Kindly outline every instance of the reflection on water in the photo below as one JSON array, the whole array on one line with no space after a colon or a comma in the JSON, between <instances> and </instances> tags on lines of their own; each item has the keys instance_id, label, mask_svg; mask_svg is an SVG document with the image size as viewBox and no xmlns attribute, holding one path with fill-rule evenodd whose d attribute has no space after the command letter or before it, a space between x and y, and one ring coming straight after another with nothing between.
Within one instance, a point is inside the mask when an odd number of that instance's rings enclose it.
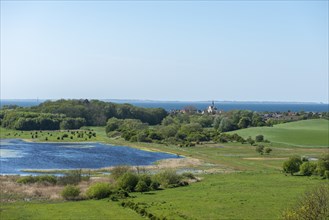
<instances>
[{"instance_id":1,"label":"reflection on water","mask_svg":"<svg viewBox=\"0 0 329 220\"><path fill-rule=\"evenodd\" d=\"M4 149L0 149L0 161L4 160L2 159L11 158L17 158L25 156L23 155L25 154L21 152L23 151L16 150Z\"/></svg>"},{"instance_id":2,"label":"reflection on water","mask_svg":"<svg viewBox=\"0 0 329 220\"><path fill-rule=\"evenodd\" d=\"M79 149L86 148L93 148L96 146L88 145L65 145L61 146L58 147L72 148L76 148L78 149L81 148Z\"/></svg>"},{"instance_id":3,"label":"reflection on water","mask_svg":"<svg viewBox=\"0 0 329 220\"><path fill-rule=\"evenodd\" d=\"M22 170L41 169L79 169L83 168L90 169L94 169L111 166L122 165L150 165L156 161L159 160L171 158L177 158L177 155L157 152L153 152L145 151L128 147L108 145L99 143L31 143L16 139L12 139L8 140L1 140L0 153L0 160L1 164L0 169L0 174L23 174Z\"/></svg>"}]
</instances>

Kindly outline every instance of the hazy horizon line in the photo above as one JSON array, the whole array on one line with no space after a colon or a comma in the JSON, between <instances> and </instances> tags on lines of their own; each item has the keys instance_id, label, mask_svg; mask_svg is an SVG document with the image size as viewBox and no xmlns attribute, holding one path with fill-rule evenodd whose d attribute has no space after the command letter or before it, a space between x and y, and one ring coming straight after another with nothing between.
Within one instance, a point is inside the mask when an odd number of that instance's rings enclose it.
<instances>
[{"instance_id":1,"label":"hazy horizon line","mask_svg":"<svg viewBox=\"0 0 329 220\"><path fill-rule=\"evenodd\" d=\"M228 102L229 103L235 103L233 102L240 103L284 103L289 104L287 103L300 104L329 104L329 102L324 102L318 101L320 102L312 101L270 101L264 100L260 101L250 100L246 101L236 100L220 100L216 99L202 100L164 100L144 99L123 99L117 98L119 99L107 98L0 98L0 101L10 100L17 101L30 101L34 100L35 101L48 101L46 100L54 101L63 99L66 100L74 100L85 99L92 100L113 101L129 101L136 102L140 101L147 102L183 102L181 103L188 102L186 103L192 102L190 103L197 102L213 102L211 101L222 103Z\"/></svg>"}]
</instances>

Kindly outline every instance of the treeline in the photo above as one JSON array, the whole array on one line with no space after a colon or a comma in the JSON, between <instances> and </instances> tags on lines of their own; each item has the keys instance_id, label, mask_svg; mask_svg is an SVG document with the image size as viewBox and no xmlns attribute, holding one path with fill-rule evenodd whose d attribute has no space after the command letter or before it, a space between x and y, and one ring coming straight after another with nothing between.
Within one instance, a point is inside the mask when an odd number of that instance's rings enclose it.
<instances>
[{"instance_id":1,"label":"treeline","mask_svg":"<svg viewBox=\"0 0 329 220\"><path fill-rule=\"evenodd\" d=\"M86 124L85 119L81 118L74 118L66 117L65 115L61 114L40 113L30 112L11 111L7 111L0 114L1 120L1 126L4 127L17 130L48 130L71 129L78 129Z\"/></svg>"},{"instance_id":2,"label":"treeline","mask_svg":"<svg viewBox=\"0 0 329 220\"><path fill-rule=\"evenodd\" d=\"M22 108L3 108L0 112L0 120L1 126L8 128L19 130L47 130L70 129L77 129L83 126L104 126L109 118L115 117L122 119L137 119L145 123L152 125L158 124L167 116L167 112L163 109L159 108L142 108L127 104L117 104L95 100L66 100L62 99L57 101L46 101L38 106Z\"/></svg>"},{"instance_id":3,"label":"treeline","mask_svg":"<svg viewBox=\"0 0 329 220\"><path fill-rule=\"evenodd\" d=\"M64 114L68 117L77 118L85 118L87 126L104 126L109 118L114 117L122 119L138 119L142 121L151 125L155 125L161 123L162 119L167 116L167 112L161 108L144 108L138 107L128 104L117 104L109 102L105 102L97 100L66 100L62 99L57 101L47 101L39 105L40 106L31 107L31 111L45 113L60 114Z\"/></svg>"},{"instance_id":4,"label":"treeline","mask_svg":"<svg viewBox=\"0 0 329 220\"><path fill-rule=\"evenodd\" d=\"M236 134L230 135L222 132L253 126L265 126L266 124L258 114L250 111L233 111L221 115L181 114L183 113L173 114L168 116L162 120L161 124L155 126L151 126L137 119L126 119L110 118L107 123L106 128L106 132L109 137L121 137L128 141L135 142L150 142L166 144L175 144L181 146L193 146L200 143L209 141L222 143L227 142L234 142L249 143L252 145L256 142L250 138L245 140L240 136Z\"/></svg>"}]
</instances>

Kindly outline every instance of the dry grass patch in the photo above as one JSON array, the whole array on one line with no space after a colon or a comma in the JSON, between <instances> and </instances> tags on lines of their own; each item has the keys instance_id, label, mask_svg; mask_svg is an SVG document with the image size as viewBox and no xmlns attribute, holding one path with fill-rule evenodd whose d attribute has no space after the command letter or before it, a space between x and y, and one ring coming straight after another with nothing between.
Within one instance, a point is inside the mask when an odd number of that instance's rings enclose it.
<instances>
[{"instance_id":1,"label":"dry grass patch","mask_svg":"<svg viewBox=\"0 0 329 220\"><path fill-rule=\"evenodd\" d=\"M13 202L21 200L27 201L34 200L62 200L61 193L65 186L57 185L52 185L44 183L20 184L15 181L20 177L16 176L0 176L0 202ZM86 181L82 181L77 185L80 189L83 196L91 184L98 182L111 182L110 178L102 177L93 177Z\"/></svg>"}]
</instances>

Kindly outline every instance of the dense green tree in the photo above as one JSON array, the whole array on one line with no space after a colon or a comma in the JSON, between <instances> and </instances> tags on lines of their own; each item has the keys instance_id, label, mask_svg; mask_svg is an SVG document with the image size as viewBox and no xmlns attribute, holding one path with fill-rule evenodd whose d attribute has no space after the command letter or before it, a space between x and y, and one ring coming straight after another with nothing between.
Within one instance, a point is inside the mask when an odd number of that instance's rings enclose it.
<instances>
[{"instance_id":1,"label":"dense green tree","mask_svg":"<svg viewBox=\"0 0 329 220\"><path fill-rule=\"evenodd\" d=\"M300 168L301 163L302 165L302 161L299 156L294 156L292 157L291 157L286 161L283 163L283 171L286 173L290 173L292 175L297 172L299 172Z\"/></svg>"},{"instance_id":2,"label":"dense green tree","mask_svg":"<svg viewBox=\"0 0 329 220\"><path fill-rule=\"evenodd\" d=\"M222 118L220 123L218 127L218 130L221 132L225 132L235 130L235 126L236 127L231 119L230 119L226 117L225 117L223 118Z\"/></svg>"},{"instance_id":3,"label":"dense green tree","mask_svg":"<svg viewBox=\"0 0 329 220\"><path fill-rule=\"evenodd\" d=\"M238 125L239 128L245 128L250 127L248 126L252 123L251 122L250 118L246 117L241 117L243 118L240 118Z\"/></svg>"},{"instance_id":4,"label":"dense green tree","mask_svg":"<svg viewBox=\"0 0 329 220\"><path fill-rule=\"evenodd\" d=\"M258 135L255 137L255 141L258 142L263 142L264 140L264 136L262 135Z\"/></svg>"}]
</instances>

